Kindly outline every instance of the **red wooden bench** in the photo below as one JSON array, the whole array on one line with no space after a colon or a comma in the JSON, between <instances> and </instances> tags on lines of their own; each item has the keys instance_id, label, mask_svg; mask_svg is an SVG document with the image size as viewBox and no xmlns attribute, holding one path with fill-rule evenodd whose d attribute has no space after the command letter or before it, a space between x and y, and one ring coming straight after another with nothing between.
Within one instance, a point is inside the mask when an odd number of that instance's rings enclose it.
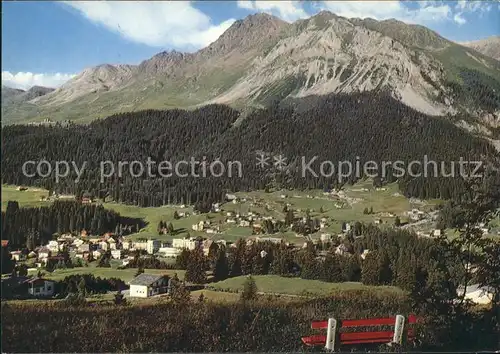
<instances>
[{"instance_id":1,"label":"red wooden bench","mask_svg":"<svg viewBox=\"0 0 500 354\"><path fill-rule=\"evenodd\" d=\"M417 322L417 317L410 314L406 320L403 316L396 316L387 318L364 319L356 320L347 320L337 321L333 319L321 321L312 321L311 329L327 329L330 334L330 344L327 342L329 334L325 335L314 335L302 338L302 342L308 346L324 346L328 349L333 350L335 346L340 345L382 343L401 342L405 332L407 341L413 341L415 338L415 329L410 326ZM391 326L396 327L392 330L379 331L375 330L358 332L340 332L339 330L347 328L374 327L377 326ZM397 317L402 323L397 323ZM330 322L331 328L328 327Z\"/></svg>"}]
</instances>

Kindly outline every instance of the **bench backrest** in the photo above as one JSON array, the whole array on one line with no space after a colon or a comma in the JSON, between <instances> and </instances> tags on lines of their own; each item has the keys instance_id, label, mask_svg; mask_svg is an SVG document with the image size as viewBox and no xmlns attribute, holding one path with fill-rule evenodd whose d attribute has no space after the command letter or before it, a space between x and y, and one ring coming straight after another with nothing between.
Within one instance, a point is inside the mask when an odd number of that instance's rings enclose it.
<instances>
[{"instance_id":1,"label":"bench backrest","mask_svg":"<svg viewBox=\"0 0 500 354\"><path fill-rule=\"evenodd\" d=\"M334 334L338 337L334 340L341 345L358 344L385 343L393 342L395 329L382 331L378 330L339 332ZM351 320L339 320L336 327L340 329L351 328L371 327L382 326L395 326L396 322L396 315L395 317ZM404 332L408 341L412 341L415 337L415 330L410 325L417 323L417 317L413 315L409 315L405 322ZM303 337L302 341L305 345L314 346L325 345L327 339L327 335L311 335L313 336ZM313 321L311 325L312 329L328 329L328 321L321 321Z\"/></svg>"}]
</instances>

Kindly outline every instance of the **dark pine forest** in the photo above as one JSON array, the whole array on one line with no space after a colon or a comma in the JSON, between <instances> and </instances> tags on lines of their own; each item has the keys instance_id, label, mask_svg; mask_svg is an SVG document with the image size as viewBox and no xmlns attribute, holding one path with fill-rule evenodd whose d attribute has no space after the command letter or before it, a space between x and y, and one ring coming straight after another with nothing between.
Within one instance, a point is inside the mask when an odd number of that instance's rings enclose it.
<instances>
[{"instance_id":1,"label":"dark pine forest","mask_svg":"<svg viewBox=\"0 0 500 354\"><path fill-rule=\"evenodd\" d=\"M223 105L210 105L191 111L179 110L159 111L151 110L119 114L92 123L86 126L74 125L43 127L16 125L3 128L2 153L3 183L40 186L55 192L81 195L88 193L96 197L106 197L115 201L142 206L158 206L169 203L206 204L221 200L226 193L245 190L281 188L309 189L314 188L333 188L345 183L352 183L365 176L351 176L339 182L336 174L328 178L301 174L301 157L305 156L307 161L318 155L311 168L318 173L320 161L350 161L355 162L358 156L361 166L366 161L400 161L423 160L425 154L430 160L447 162L445 172L450 173L450 161L468 160L472 161L481 160L490 165L498 163L498 154L488 142L457 127L444 118L431 117L413 110L387 95L363 93L350 95L333 95L286 104L277 104L241 117L239 111ZM226 167L228 161L241 161L243 176L198 178L194 177L160 177L154 167L152 171L158 177L150 178L145 174L140 178L131 176L127 167L122 177L114 176L100 181L100 161L140 161L145 163L148 157L157 162L167 160L173 163L193 157L198 161L205 157L208 162L220 159ZM394 177L390 168L384 178L375 178L376 184L398 181L402 193L408 197L452 199L463 192L463 178L433 176L433 167L430 178ZM54 175L47 178L33 178L22 175L22 165L26 160L74 161L79 166L87 162L84 174L76 184L71 175L56 183ZM256 165L256 151L286 156L287 167L283 170L263 169Z\"/></svg>"}]
</instances>

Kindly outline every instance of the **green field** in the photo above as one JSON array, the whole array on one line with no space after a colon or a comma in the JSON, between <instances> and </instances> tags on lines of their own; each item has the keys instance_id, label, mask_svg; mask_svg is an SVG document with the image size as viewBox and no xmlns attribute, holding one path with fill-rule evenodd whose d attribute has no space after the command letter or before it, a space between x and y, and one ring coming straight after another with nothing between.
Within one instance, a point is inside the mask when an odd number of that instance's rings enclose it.
<instances>
[{"instance_id":1,"label":"green field","mask_svg":"<svg viewBox=\"0 0 500 354\"><path fill-rule=\"evenodd\" d=\"M229 211L245 215L250 211L283 220L285 216L283 210L285 204L290 204L292 209L296 210L296 216L304 216L309 208L311 217L324 218L328 219L328 227L322 230L315 237L324 232L340 233L342 221L351 222L359 221L369 223L380 217L388 226L394 224L394 218L379 216L384 212L400 216L404 220L404 212L419 207L426 210L440 202L435 200L425 201L419 204L411 204L410 200L398 194L397 185L393 184L385 187L386 191L376 191L372 186L372 181L365 181L346 188L345 193L347 197L360 199L357 203L349 205L344 202L343 208L339 209L335 205L341 202L324 195L322 191L317 190L307 191L278 191L267 193L260 191L235 193L237 197L241 199L245 198L246 202L230 203L225 203L221 206L222 212L199 215L192 215L192 207L182 209L174 206L167 206L152 208L144 208L113 203L104 203L105 207L116 211L125 216L144 218L148 225L138 233L131 235L131 239L144 238L154 238L165 240L173 237L166 235L157 236L156 228L160 220L172 222L176 233L175 237L183 237L187 235L209 237L234 241L242 237L251 236L251 228L224 223L227 217L225 213ZM213 225L221 227L221 234L208 235L204 232L191 231L191 226L201 220L209 220ZM272 236L284 238L292 242L303 242L292 232L281 233ZM188 212L191 216L177 220L173 218L174 210ZM370 215L363 214L364 208L373 208L374 214ZM364 187L370 191L361 191Z\"/></svg>"},{"instance_id":2,"label":"green field","mask_svg":"<svg viewBox=\"0 0 500 354\"><path fill-rule=\"evenodd\" d=\"M25 191L21 191L17 190L17 186L6 185L2 185L2 189L1 204L2 211L5 211L8 201L18 201L21 207L37 207L41 206L48 205L48 202L42 201L39 198L48 196L48 191L43 189L37 188L29 188Z\"/></svg>"},{"instance_id":3,"label":"green field","mask_svg":"<svg viewBox=\"0 0 500 354\"><path fill-rule=\"evenodd\" d=\"M66 276L81 274L91 274L96 277L107 278L118 278L126 282L128 282L134 278L137 271L137 268L129 268L121 270L114 268L106 268L96 267L95 263L90 263L88 267L84 267L63 269L57 269L52 272L47 272L43 270L44 276L46 278L58 281L63 280ZM152 274L162 274L172 276L175 272L181 280L184 278L185 270L156 269L145 269L145 273ZM32 273L36 275L36 272Z\"/></svg>"},{"instance_id":4,"label":"green field","mask_svg":"<svg viewBox=\"0 0 500 354\"><path fill-rule=\"evenodd\" d=\"M193 300L197 301L199 297L202 293L205 299L209 301L218 302L235 302L239 300L240 298L239 294L209 290L197 290L190 293Z\"/></svg>"},{"instance_id":5,"label":"green field","mask_svg":"<svg viewBox=\"0 0 500 354\"><path fill-rule=\"evenodd\" d=\"M245 198L246 202L226 203L221 206L222 212L199 215L193 215L192 207L168 206L143 208L135 206L107 202L103 203L104 207L115 211L125 216L144 219L147 224L140 232L130 235L130 239L147 238L154 238L165 241L169 239L188 236L201 236L234 241L242 237L251 236L251 229L247 227L240 227L234 224L226 224L226 212L230 211L244 215L250 211L266 216L271 216L277 219L284 220L283 208L286 203L296 211L296 216L305 216L306 210L310 211L311 218L326 218L328 226L312 237L318 237L323 232L340 233L342 222L352 222L359 221L369 223L378 218L382 219L384 225L393 225L394 217L386 217L381 213L391 213L405 220L404 212L417 207L423 210L428 210L440 202L435 200L424 201L411 204L410 200L399 194L397 184L385 186L386 190L375 190L370 179L344 189L345 199L337 199L325 195L321 190L301 191L276 191L268 193L261 191L235 193L241 199ZM26 191L18 191L15 186L2 185L2 210L5 210L8 200L17 200L21 206L47 206L50 202L39 201L41 196L47 196L49 192L39 189L30 188ZM219 226L222 233L209 235L204 232L193 231L190 226L202 220L209 220L213 226ZM171 222L176 231L174 236L158 235L157 226L160 221ZM293 242L303 242L292 232L272 235L276 237L281 237ZM174 211L190 213L190 216L174 220ZM373 208L374 214L368 215L363 213L365 208ZM349 203L345 197L355 201Z\"/></svg>"},{"instance_id":6,"label":"green field","mask_svg":"<svg viewBox=\"0 0 500 354\"><path fill-rule=\"evenodd\" d=\"M360 283L353 282L335 283L324 282L317 280L308 280L294 277L290 278L273 275L260 275L258 276L253 276L257 286L258 292L274 294L301 295L312 295L319 296L331 294L333 291L344 290L364 290L375 289L380 291L401 292L400 288L389 286L367 286ZM233 292L241 291L248 276L233 277L217 283L210 284L211 288L224 291Z\"/></svg>"}]
</instances>

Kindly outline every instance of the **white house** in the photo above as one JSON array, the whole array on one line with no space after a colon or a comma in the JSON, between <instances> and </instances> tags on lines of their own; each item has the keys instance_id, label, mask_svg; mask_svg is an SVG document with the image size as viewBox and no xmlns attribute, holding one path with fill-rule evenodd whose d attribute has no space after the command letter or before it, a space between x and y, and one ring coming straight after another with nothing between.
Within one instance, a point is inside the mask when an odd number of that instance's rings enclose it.
<instances>
[{"instance_id":1,"label":"white house","mask_svg":"<svg viewBox=\"0 0 500 354\"><path fill-rule=\"evenodd\" d=\"M84 243L79 246L78 247L78 252L90 252L90 245L88 243Z\"/></svg>"},{"instance_id":2,"label":"white house","mask_svg":"<svg viewBox=\"0 0 500 354\"><path fill-rule=\"evenodd\" d=\"M260 238L261 237L256 237L255 240L257 242L271 242L277 244L281 243L282 241L282 239L280 238L266 237Z\"/></svg>"},{"instance_id":3,"label":"white house","mask_svg":"<svg viewBox=\"0 0 500 354\"><path fill-rule=\"evenodd\" d=\"M174 258L178 256L181 252L182 251L180 248L168 247L161 247L160 249L159 247L158 253L159 253L165 257Z\"/></svg>"},{"instance_id":4,"label":"white house","mask_svg":"<svg viewBox=\"0 0 500 354\"><path fill-rule=\"evenodd\" d=\"M342 231L347 233L348 232L351 230L351 225L348 223L347 223L343 226Z\"/></svg>"},{"instance_id":5,"label":"white house","mask_svg":"<svg viewBox=\"0 0 500 354\"><path fill-rule=\"evenodd\" d=\"M147 241L143 242L139 241L137 242L133 242L132 245L132 249L137 250L147 250L148 244L148 242Z\"/></svg>"},{"instance_id":6,"label":"white house","mask_svg":"<svg viewBox=\"0 0 500 354\"><path fill-rule=\"evenodd\" d=\"M121 255L121 250L119 250L113 249L115 250L111 250L111 255L113 259L121 259L122 253Z\"/></svg>"},{"instance_id":7,"label":"white house","mask_svg":"<svg viewBox=\"0 0 500 354\"><path fill-rule=\"evenodd\" d=\"M488 229L490 228L485 227L481 228L482 233L485 234L489 234L490 230Z\"/></svg>"},{"instance_id":8,"label":"white house","mask_svg":"<svg viewBox=\"0 0 500 354\"><path fill-rule=\"evenodd\" d=\"M84 244L84 241L80 239L79 240L78 238L74 240L73 243L74 246L79 247L83 244Z\"/></svg>"},{"instance_id":9,"label":"white house","mask_svg":"<svg viewBox=\"0 0 500 354\"><path fill-rule=\"evenodd\" d=\"M202 221L198 222L200 223L194 224L192 226L192 230L197 231L203 231L204 227L205 227L205 223Z\"/></svg>"},{"instance_id":10,"label":"white house","mask_svg":"<svg viewBox=\"0 0 500 354\"><path fill-rule=\"evenodd\" d=\"M47 247L43 247L38 250L38 259L39 261L43 261L47 259L50 256L51 252Z\"/></svg>"},{"instance_id":11,"label":"white house","mask_svg":"<svg viewBox=\"0 0 500 354\"><path fill-rule=\"evenodd\" d=\"M105 251L107 251L109 247L108 242L104 241L101 241L99 244L101 249Z\"/></svg>"},{"instance_id":12,"label":"white house","mask_svg":"<svg viewBox=\"0 0 500 354\"><path fill-rule=\"evenodd\" d=\"M114 238L110 237L107 241L108 241L109 247L112 250L116 250L117 248L117 243Z\"/></svg>"},{"instance_id":13,"label":"white house","mask_svg":"<svg viewBox=\"0 0 500 354\"><path fill-rule=\"evenodd\" d=\"M152 254L156 253L161 246L161 242L157 240L148 240L147 243L147 247L146 249L148 254Z\"/></svg>"},{"instance_id":14,"label":"white house","mask_svg":"<svg viewBox=\"0 0 500 354\"><path fill-rule=\"evenodd\" d=\"M250 222L247 220L241 220L240 222L240 226L243 227L248 227L250 226Z\"/></svg>"},{"instance_id":15,"label":"white house","mask_svg":"<svg viewBox=\"0 0 500 354\"><path fill-rule=\"evenodd\" d=\"M143 273L134 278L130 283L130 297L139 297L144 298L160 294L165 293L167 289L168 281L166 277L162 275L155 275Z\"/></svg>"},{"instance_id":16,"label":"white house","mask_svg":"<svg viewBox=\"0 0 500 354\"><path fill-rule=\"evenodd\" d=\"M195 239L173 239L172 243L172 247L174 248L183 249L185 248L189 250L192 250L196 248L197 242Z\"/></svg>"},{"instance_id":17,"label":"white house","mask_svg":"<svg viewBox=\"0 0 500 354\"><path fill-rule=\"evenodd\" d=\"M367 255L371 252L369 251L371 250L365 249L361 255L362 256L360 256L362 260L365 260Z\"/></svg>"},{"instance_id":18,"label":"white house","mask_svg":"<svg viewBox=\"0 0 500 354\"><path fill-rule=\"evenodd\" d=\"M466 299L470 300L476 304L488 304L492 301L493 297L493 292L489 289L485 287L480 287L479 284L475 284L467 286L465 297ZM457 290L458 295L463 295L463 287L459 287Z\"/></svg>"},{"instance_id":19,"label":"white house","mask_svg":"<svg viewBox=\"0 0 500 354\"><path fill-rule=\"evenodd\" d=\"M92 252L92 256L96 259L100 258L101 256L105 254L105 251L101 250L96 250Z\"/></svg>"},{"instance_id":20,"label":"white house","mask_svg":"<svg viewBox=\"0 0 500 354\"><path fill-rule=\"evenodd\" d=\"M55 291L54 286L55 288L55 282L51 280L39 278L34 278L27 281L28 287L28 293L33 296L40 297L53 296Z\"/></svg>"},{"instance_id":21,"label":"white house","mask_svg":"<svg viewBox=\"0 0 500 354\"><path fill-rule=\"evenodd\" d=\"M122 247L124 250L128 250L132 248L133 242L130 240L126 240L122 241Z\"/></svg>"},{"instance_id":22,"label":"white house","mask_svg":"<svg viewBox=\"0 0 500 354\"><path fill-rule=\"evenodd\" d=\"M11 257L12 259L18 261L24 260L25 256L21 251L12 251L11 253L10 251Z\"/></svg>"},{"instance_id":23,"label":"white house","mask_svg":"<svg viewBox=\"0 0 500 354\"><path fill-rule=\"evenodd\" d=\"M52 240L48 242L47 248L52 252L57 253L59 250L59 245L57 241L53 240Z\"/></svg>"}]
</instances>

